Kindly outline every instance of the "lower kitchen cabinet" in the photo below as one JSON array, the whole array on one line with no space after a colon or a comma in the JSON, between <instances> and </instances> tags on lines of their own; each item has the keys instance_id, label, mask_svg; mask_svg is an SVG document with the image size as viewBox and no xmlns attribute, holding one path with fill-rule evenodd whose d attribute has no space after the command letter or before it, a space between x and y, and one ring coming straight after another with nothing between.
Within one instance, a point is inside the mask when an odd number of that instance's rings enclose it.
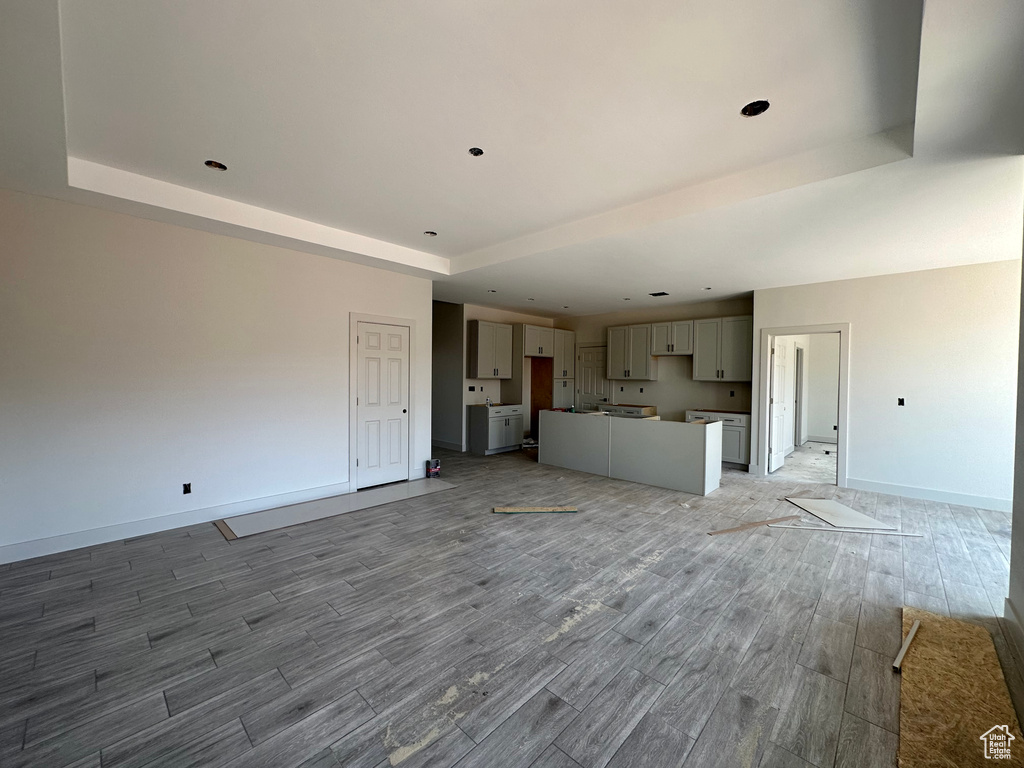
<instances>
[{"instance_id":1,"label":"lower kitchen cabinet","mask_svg":"<svg viewBox=\"0 0 1024 768\"><path fill-rule=\"evenodd\" d=\"M489 455L501 452L520 449L522 443L524 431L523 405L471 405L467 407L468 433L468 451L478 455Z\"/></svg>"},{"instance_id":2,"label":"lower kitchen cabinet","mask_svg":"<svg viewBox=\"0 0 1024 768\"><path fill-rule=\"evenodd\" d=\"M738 413L689 410L685 414L686 421L690 422L700 419L722 422L722 461L746 465L750 464L749 413Z\"/></svg>"}]
</instances>

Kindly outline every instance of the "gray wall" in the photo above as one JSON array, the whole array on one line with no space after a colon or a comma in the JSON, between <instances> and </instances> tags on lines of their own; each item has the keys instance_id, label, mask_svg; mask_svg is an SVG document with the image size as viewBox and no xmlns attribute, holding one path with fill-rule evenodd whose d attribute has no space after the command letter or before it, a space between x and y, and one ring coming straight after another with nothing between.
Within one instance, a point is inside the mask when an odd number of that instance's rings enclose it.
<instances>
[{"instance_id":1,"label":"gray wall","mask_svg":"<svg viewBox=\"0 0 1024 768\"><path fill-rule=\"evenodd\" d=\"M754 360L760 362L762 329L802 327L834 323L850 323L848 483L851 487L990 509L1010 510L1012 496L1014 431L1009 414L1015 412L1021 265L1020 259L907 273L755 291ZM762 397L760 366L754 366L751 460L758 468L767 448L760 434ZM904 408L896 404L900 396L907 398Z\"/></svg>"},{"instance_id":2,"label":"gray wall","mask_svg":"<svg viewBox=\"0 0 1024 768\"><path fill-rule=\"evenodd\" d=\"M464 305L438 301L433 301L432 396L432 444L457 450L462 450L463 434L463 361L464 339Z\"/></svg>"}]
</instances>

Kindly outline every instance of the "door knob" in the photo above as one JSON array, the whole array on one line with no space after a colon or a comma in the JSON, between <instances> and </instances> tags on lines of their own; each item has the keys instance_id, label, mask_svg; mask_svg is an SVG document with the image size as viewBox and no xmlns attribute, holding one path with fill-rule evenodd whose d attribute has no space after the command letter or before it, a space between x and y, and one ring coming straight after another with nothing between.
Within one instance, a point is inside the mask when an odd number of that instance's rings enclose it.
<instances>
[{"instance_id":1,"label":"door knob","mask_svg":"<svg viewBox=\"0 0 1024 768\"><path fill-rule=\"evenodd\" d=\"M407 413L407 409L403 409L403 414Z\"/></svg>"}]
</instances>

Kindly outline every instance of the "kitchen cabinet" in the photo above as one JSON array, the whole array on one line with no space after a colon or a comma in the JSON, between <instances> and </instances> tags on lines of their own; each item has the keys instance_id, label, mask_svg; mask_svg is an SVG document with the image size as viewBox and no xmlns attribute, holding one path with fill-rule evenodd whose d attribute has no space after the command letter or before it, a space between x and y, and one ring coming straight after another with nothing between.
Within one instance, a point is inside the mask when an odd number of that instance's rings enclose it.
<instances>
[{"instance_id":1,"label":"kitchen cabinet","mask_svg":"<svg viewBox=\"0 0 1024 768\"><path fill-rule=\"evenodd\" d=\"M468 451L478 455L487 455L521 448L524 431L523 405L471 405L467 407L468 417Z\"/></svg>"},{"instance_id":2,"label":"kitchen cabinet","mask_svg":"<svg viewBox=\"0 0 1024 768\"><path fill-rule=\"evenodd\" d=\"M749 428L750 414L744 413L720 412L696 410L685 412L685 418L688 423L700 419L710 421L722 421L722 461L748 465L750 454Z\"/></svg>"},{"instance_id":3,"label":"kitchen cabinet","mask_svg":"<svg viewBox=\"0 0 1024 768\"><path fill-rule=\"evenodd\" d=\"M752 357L752 316L740 316L738 317L712 318L693 321L693 379L707 381L751 381Z\"/></svg>"},{"instance_id":4,"label":"kitchen cabinet","mask_svg":"<svg viewBox=\"0 0 1024 768\"><path fill-rule=\"evenodd\" d=\"M573 379L575 375L575 332L559 329L553 329L553 335L554 379Z\"/></svg>"},{"instance_id":5,"label":"kitchen cabinet","mask_svg":"<svg viewBox=\"0 0 1024 768\"><path fill-rule=\"evenodd\" d=\"M552 407L556 409L567 409L574 406L574 379L554 379L554 385L552 403Z\"/></svg>"},{"instance_id":6,"label":"kitchen cabinet","mask_svg":"<svg viewBox=\"0 0 1024 768\"><path fill-rule=\"evenodd\" d=\"M688 355L693 354L693 320L652 323L652 355L657 356Z\"/></svg>"},{"instance_id":7,"label":"kitchen cabinet","mask_svg":"<svg viewBox=\"0 0 1024 768\"><path fill-rule=\"evenodd\" d=\"M512 325L478 320L469 320L467 331L467 377L473 379L512 379Z\"/></svg>"},{"instance_id":8,"label":"kitchen cabinet","mask_svg":"<svg viewBox=\"0 0 1024 768\"><path fill-rule=\"evenodd\" d=\"M555 351L555 333L553 328L535 326L531 325L524 325L524 357L554 357Z\"/></svg>"},{"instance_id":9,"label":"kitchen cabinet","mask_svg":"<svg viewBox=\"0 0 1024 768\"><path fill-rule=\"evenodd\" d=\"M607 331L607 379L612 380L657 380L657 359L651 356L651 325L637 325L609 327Z\"/></svg>"}]
</instances>

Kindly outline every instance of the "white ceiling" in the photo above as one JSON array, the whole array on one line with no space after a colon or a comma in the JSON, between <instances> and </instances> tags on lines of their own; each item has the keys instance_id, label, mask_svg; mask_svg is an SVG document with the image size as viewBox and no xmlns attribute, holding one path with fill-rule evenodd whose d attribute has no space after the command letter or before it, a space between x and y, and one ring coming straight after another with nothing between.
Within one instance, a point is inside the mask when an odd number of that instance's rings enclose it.
<instances>
[{"instance_id":1,"label":"white ceiling","mask_svg":"<svg viewBox=\"0 0 1024 768\"><path fill-rule=\"evenodd\" d=\"M652 304L646 293L667 289L672 302L724 297L764 287L1020 257L1024 170L1021 160L1024 6L1012 1L900 0L681 3L676 0L539 2L371 1L340 3L255 0L62 0L35 0L0 0L0 100L13 108L1 117L0 184L434 278L436 297L555 314L584 314ZM760 118L742 118L738 108L756 98L769 98L773 107ZM228 164L225 174L204 168L208 157Z\"/></svg>"}]
</instances>

